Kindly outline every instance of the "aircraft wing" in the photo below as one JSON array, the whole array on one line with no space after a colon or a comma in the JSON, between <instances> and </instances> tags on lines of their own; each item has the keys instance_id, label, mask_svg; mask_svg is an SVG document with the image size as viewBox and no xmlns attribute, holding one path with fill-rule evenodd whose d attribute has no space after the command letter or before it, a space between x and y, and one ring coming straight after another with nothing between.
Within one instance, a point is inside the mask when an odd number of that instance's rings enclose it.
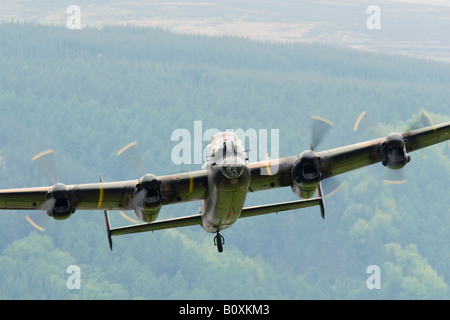
<instances>
[{"instance_id":1,"label":"aircraft wing","mask_svg":"<svg viewBox=\"0 0 450 320\"><path fill-rule=\"evenodd\" d=\"M383 161L383 157L381 149L386 137L376 139L324 151L315 152L319 159L320 165L320 170L324 178L328 178L353 170ZM252 179L250 185L250 191L266 190L272 188L292 186L292 169L299 156L296 156L283 158L263 161L250 164ZM402 133L407 153L418 150L450 139L450 122L440 124Z\"/></svg>"},{"instance_id":2,"label":"aircraft wing","mask_svg":"<svg viewBox=\"0 0 450 320\"><path fill-rule=\"evenodd\" d=\"M157 221L150 223L144 223L122 227L112 228L110 226L109 218L107 212L105 212L105 217L110 247L112 250L112 242L111 237L114 236L121 235L144 232L189 226L200 225L202 220L202 215L200 214L193 215ZM251 217L270 213L279 212L314 206L321 206L321 210L323 210L323 199L320 197L317 198L293 201L271 204L243 208L239 218Z\"/></svg>"},{"instance_id":3,"label":"aircraft wing","mask_svg":"<svg viewBox=\"0 0 450 320\"><path fill-rule=\"evenodd\" d=\"M383 161L381 147L386 138L380 138L373 140L333 149L327 151L317 152L317 156L321 158L321 170L325 178L327 178L379 162ZM410 152L424 148L450 139L450 121L439 125L426 127L421 129L413 130L402 134L405 144L406 152Z\"/></svg>"},{"instance_id":4,"label":"aircraft wing","mask_svg":"<svg viewBox=\"0 0 450 320\"><path fill-rule=\"evenodd\" d=\"M181 227L197 225L201 225L201 214L192 215L157 221L150 223L145 223L109 229L112 236L143 232L160 230ZM308 207L320 205L322 203L320 198L315 198L311 199L291 201L287 202L249 207L243 208L239 218L251 217L270 213L279 212Z\"/></svg>"},{"instance_id":5,"label":"aircraft wing","mask_svg":"<svg viewBox=\"0 0 450 320\"><path fill-rule=\"evenodd\" d=\"M128 210L133 209L133 205L132 200L134 196L136 186L140 180L131 180L127 181L111 182L73 185L66 185L71 205L78 210ZM177 203L202 199L206 196L207 176L205 170L156 177L161 183L161 188L164 199L164 204ZM45 187L14 189L0 190L0 209L19 210L24 210L43 209L47 200L47 195L53 186Z\"/></svg>"},{"instance_id":6,"label":"aircraft wing","mask_svg":"<svg viewBox=\"0 0 450 320\"><path fill-rule=\"evenodd\" d=\"M132 209L132 201L136 185L140 180L130 180L128 181L85 184L67 186L70 196L71 204L78 210L127 210ZM322 151L316 153L320 160L320 169L325 179L340 174L382 161L381 146L385 138L377 139L333 149ZM207 191L207 170L188 172L156 177L161 183L162 194L164 198L164 204L177 203L204 199ZM249 164L252 176L249 191L255 191L288 186L292 186L292 169L298 156L289 157L253 163ZM17 189L0 190L0 209L23 210L42 209L47 199L47 195L51 187L38 187ZM402 134L407 152L411 152L450 139L450 121L442 124L411 131Z\"/></svg>"},{"instance_id":7,"label":"aircraft wing","mask_svg":"<svg viewBox=\"0 0 450 320\"><path fill-rule=\"evenodd\" d=\"M139 179L127 181L72 185L66 186L71 205L78 210L104 210L108 232L109 240L115 235L173 228L201 224L201 214L111 229L109 223L107 210L126 210L133 209L133 199ZM387 137L314 153L319 160L321 174L324 179L382 161L383 157L382 149ZM207 191L208 178L206 170L195 171L156 177L161 185L161 189L165 204L177 203L196 200L205 199ZM299 157L294 156L249 164L251 173L250 191L255 191L288 186L292 186L293 182L292 170ZM51 187L32 188L0 190L0 209L21 210L44 209ZM406 152L410 152L449 140L450 136L450 122L402 133L399 139L403 141ZM320 205L323 218L324 208L320 182L318 185L319 193L317 198L243 208L240 218L255 216L269 213Z\"/></svg>"}]
</instances>

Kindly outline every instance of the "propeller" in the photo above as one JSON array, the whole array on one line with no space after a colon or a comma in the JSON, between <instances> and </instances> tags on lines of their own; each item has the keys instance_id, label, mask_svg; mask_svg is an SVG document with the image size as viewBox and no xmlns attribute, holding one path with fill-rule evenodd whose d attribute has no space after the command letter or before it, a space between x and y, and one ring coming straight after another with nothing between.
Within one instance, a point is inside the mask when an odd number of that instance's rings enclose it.
<instances>
[{"instance_id":1,"label":"propeller","mask_svg":"<svg viewBox=\"0 0 450 320\"><path fill-rule=\"evenodd\" d=\"M122 211L119 211L120 216L129 221L132 223L136 224L140 223L140 222L130 217Z\"/></svg>"},{"instance_id":2,"label":"propeller","mask_svg":"<svg viewBox=\"0 0 450 320\"><path fill-rule=\"evenodd\" d=\"M47 149L35 155L31 158L31 161L36 164L41 171L45 176L52 184L56 184L58 181L58 176L56 171L56 167L53 155L54 153L52 149Z\"/></svg>"},{"instance_id":3,"label":"propeller","mask_svg":"<svg viewBox=\"0 0 450 320\"><path fill-rule=\"evenodd\" d=\"M123 147L117 152L117 156L123 159L124 160L141 175L144 175L146 172L144 165L143 165L141 160L141 156L137 147L137 143L138 142L134 141L129 143Z\"/></svg>"},{"instance_id":4,"label":"propeller","mask_svg":"<svg viewBox=\"0 0 450 320\"><path fill-rule=\"evenodd\" d=\"M48 191L45 201L39 206L38 210L34 210L33 212L26 216L26 220L36 229L42 232L45 231L45 226L49 221L48 217L51 217L56 220L61 220L69 218L75 211L75 209L71 204L70 193L66 185L59 183L54 159L53 155L54 153L52 149L47 149L37 154L31 158L31 160L47 178L52 184ZM47 213L43 214L41 210L45 211Z\"/></svg>"},{"instance_id":5,"label":"propeller","mask_svg":"<svg viewBox=\"0 0 450 320\"><path fill-rule=\"evenodd\" d=\"M423 128L421 127L433 126L435 125L430 114L427 111L423 110L421 114L410 124L408 126L407 131L418 129Z\"/></svg>"},{"instance_id":6,"label":"propeller","mask_svg":"<svg viewBox=\"0 0 450 320\"><path fill-rule=\"evenodd\" d=\"M56 184L58 180L58 176L56 172L56 168L54 158L53 156L54 152L51 148L35 154L31 159L31 160L40 170L44 175L52 184ZM55 200L51 198L43 203L39 208L40 209L30 212L25 218L29 224L39 231L44 233L45 227L49 220L47 215L40 210L47 210L53 207Z\"/></svg>"},{"instance_id":7,"label":"propeller","mask_svg":"<svg viewBox=\"0 0 450 320\"><path fill-rule=\"evenodd\" d=\"M122 158L126 162L127 162L129 166L133 168L143 177L148 172L143 164L141 155L138 149L138 142L134 141L127 144L123 147L116 153L118 157ZM193 192L194 184L193 176L190 176L190 183L189 192ZM191 175L191 170L188 169L189 174Z\"/></svg>"},{"instance_id":8,"label":"propeller","mask_svg":"<svg viewBox=\"0 0 450 320\"><path fill-rule=\"evenodd\" d=\"M146 175L146 170L143 164L141 155L138 149L137 145L138 145L137 141L133 141L120 148L116 154L119 158L123 159L130 167L134 169L142 176ZM119 215L126 220L136 224L140 222L126 215L123 211L119 211ZM135 196L137 201L145 197L145 190L143 189L137 192Z\"/></svg>"},{"instance_id":9,"label":"propeller","mask_svg":"<svg viewBox=\"0 0 450 320\"><path fill-rule=\"evenodd\" d=\"M366 133L375 134L377 137L386 135L385 130L381 128L381 126L372 121L368 116L366 111L362 111L358 116L353 127L353 131L357 133L366 132ZM384 171L384 177L382 180L384 183L397 185L398 184L402 184L406 182L402 170L393 170L389 169Z\"/></svg>"},{"instance_id":10,"label":"propeller","mask_svg":"<svg viewBox=\"0 0 450 320\"><path fill-rule=\"evenodd\" d=\"M320 116L313 115L311 118L313 121L312 128L311 147L311 151L315 151L322 142L326 135L329 131L334 125L334 123L328 119ZM338 190L342 188L344 182L338 182L338 180L334 178L329 178L323 181L324 197L328 198L332 196L338 192Z\"/></svg>"},{"instance_id":11,"label":"propeller","mask_svg":"<svg viewBox=\"0 0 450 320\"><path fill-rule=\"evenodd\" d=\"M368 131L372 131L378 135L376 136L381 136L386 135L385 132L381 132L381 127L370 120L368 116L366 111L363 111L357 118L353 127L354 132ZM420 115L415 117L406 127L405 131L409 131L417 129L428 126L434 125L431 115L427 111L423 110ZM385 170L385 177L381 180L385 183L395 185L404 184L406 181L403 170L399 169L394 170Z\"/></svg>"},{"instance_id":12,"label":"propeller","mask_svg":"<svg viewBox=\"0 0 450 320\"><path fill-rule=\"evenodd\" d=\"M312 131L311 146L311 150L314 151L314 149L318 147L329 130L334 126L333 122L323 117L313 115L311 118L313 119Z\"/></svg>"}]
</instances>

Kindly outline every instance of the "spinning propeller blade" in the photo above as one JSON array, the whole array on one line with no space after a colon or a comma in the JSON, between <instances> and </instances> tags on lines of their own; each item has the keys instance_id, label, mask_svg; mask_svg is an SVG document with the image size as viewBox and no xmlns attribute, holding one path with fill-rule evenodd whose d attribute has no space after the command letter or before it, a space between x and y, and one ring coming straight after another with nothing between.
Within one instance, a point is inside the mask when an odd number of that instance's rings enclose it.
<instances>
[{"instance_id":1,"label":"spinning propeller blade","mask_svg":"<svg viewBox=\"0 0 450 320\"><path fill-rule=\"evenodd\" d=\"M325 137L329 131L334 125L334 123L328 119L320 116L313 115L312 117L313 123L312 128L311 149L312 151L316 150ZM323 181L323 189L324 197L326 198L330 197L336 193L343 185L343 182L339 183L335 178L329 178Z\"/></svg>"},{"instance_id":2,"label":"spinning propeller blade","mask_svg":"<svg viewBox=\"0 0 450 320\"><path fill-rule=\"evenodd\" d=\"M35 154L31 159L31 160L40 170L49 181L50 183L55 184L58 182L58 175L56 169L55 161L53 156L54 152L51 148ZM54 199L49 199L40 206L38 211L30 212L30 214L25 217L27 221L36 229L42 232L46 231L44 226L48 223L48 215L40 210L47 210L53 206L55 201Z\"/></svg>"},{"instance_id":3,"label":"spinning propeller blade","mask_svg":"<svg viewBox=\"0 0 450 320\"><path fill-rule=\"evenodd\" d=\"M123 159L133 168L141 175L144 175L146 172L144 165L142 164L141 157L139 151L137 147L137 143L138 142L134 141L129 143L123 147L117 152L117 156Z\"/></svg>"},{"instance_id":4,"label":"spinning propeller blade","mask_svg":"<svg viewBox=\"0 0 450 320\"><path fill-rule=\"evenodd\" d=\"M313 150L319 146L326 134L330 129L330 128L334 126L333 122L323 117L313 115L311 118L315 121L313 121L312 131L311 146L311 150Z\"/></svg>"},{"instance_id":5,"label":"spinning propeller blade","mask_svg":"<svg viewBox=\"0 0 450 320\"><path fill-rule=\"evenodd\" d=\"M375 127L378 126L367 118L367 112L363 111L357 118L354 125L353 130L354 132L367 131L375 131L378 137L386 134L386 132L380 132L379 128ZM428 112L424 110L409 124L405 130L406 132L409 131L429 126L433 126L434 124L431 116ZM400 184L404 184L406 181L403 170L401 169L395 170L385 170L385 178L382 180L384 183L397 185ZM363 126L363 128L360 127Z\"/></svg>"},{"instance_id":6,"label":"spinning propeller blade","mask_svg":"<svg viewBox=\"0 0 450 320\"><path fill-rule=\"evenodd\" d=\"M45 176L52 184L56 184L58 181L58 175L56 171L56 167L53 155L53 151L52 149L48 149L41 152L40 152L31 158L31 161L36 164L41 171Z\"/></svg>"}]
</instances>

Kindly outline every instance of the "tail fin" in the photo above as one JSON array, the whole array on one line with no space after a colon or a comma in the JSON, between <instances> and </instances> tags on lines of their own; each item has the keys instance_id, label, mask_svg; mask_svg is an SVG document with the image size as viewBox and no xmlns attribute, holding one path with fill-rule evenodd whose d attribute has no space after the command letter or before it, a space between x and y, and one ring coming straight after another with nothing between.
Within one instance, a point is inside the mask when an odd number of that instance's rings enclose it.
<instances>
[{"instance_id":1,"label":"tail fin","mask_svg":"<svg viewBox=\"0 0 450 320\"><path fill-rule=\"evenodd\" d=\"M106 228L108 239L110 249L112 252L112 241L111 232L110 221L109 217L108 212L106 209L104 212L106 227Z\"/></svg>"}]
</instances>

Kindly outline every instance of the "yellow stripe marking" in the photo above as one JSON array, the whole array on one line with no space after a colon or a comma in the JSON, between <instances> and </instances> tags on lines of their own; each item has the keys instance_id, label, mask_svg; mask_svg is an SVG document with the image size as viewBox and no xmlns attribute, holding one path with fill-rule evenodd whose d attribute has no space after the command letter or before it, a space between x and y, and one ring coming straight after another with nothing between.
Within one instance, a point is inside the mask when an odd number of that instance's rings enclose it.
<instances>
[{"instance_id":1,"label":"yellow stripe marking","mask_svg":"<svg viewBox=\"0 0 450 320\"><path fill-rule=\"evenodd\" d=\"M32 220L29 216L26 216L26 219L33 227L42 232L44 232L45 229L42 227L38 225L33 221Z\"/></svg>"},{"instance_id":2,"label":"yellow stripe marking","mask_svg":"<svg viewBox=\"0 0 450 320\"><path fill-rule=\"evenodd\" d=\"M266 159L267 163L265 167L266 167L267 173L270 176L272 176L272 174L270 169L271 161L269 160L269 156L267 152L266 154Z\"/></svg>"},{"instance_id":3,"label":"yellow stripe marking","mask_svg":"<svg viewBox=\"0 0 450 320\"><path fill-rule=\"evenodd\" d=\"M266 165L266 169L269 176L273 175L272 174L270 168L270 160Z\"/></svg>"},{"instance_id":4,"label":"yellow stripe marking","mask_svg":"<svg viewBox=\"0 0 450 320\"><path fill-rule=\"evenodd\" d=\"M103 200L104 195L104 191L102 186L100 186L99 193L99 199L98 203L97 208L101 208Z\"/></svg>"},{"instance_id":5,"label":"yellow stripe marking","mask_svg":"<svg viewBox=\"0 0 450 320\"><path fill-rule=\"evenodd\" d=\"M48 150L43 151L39 153L32 157L31 161L34 161L43 156L47 154L53 153L53 150L52 149L48 149Z\"/></svg>"},{"instance_id":6,"label":"yellow stripe marking","mask_svg":"<svg viewBox=\"0 0 450 320\"><path fill-rule=\"evenodd\" d=\"M190 179L189 177L190 181L189 188L189 193L192 193L193 191L194 185L193 176L192 176L190 171L189 170Z\"/></svg>"}]
</instances>

